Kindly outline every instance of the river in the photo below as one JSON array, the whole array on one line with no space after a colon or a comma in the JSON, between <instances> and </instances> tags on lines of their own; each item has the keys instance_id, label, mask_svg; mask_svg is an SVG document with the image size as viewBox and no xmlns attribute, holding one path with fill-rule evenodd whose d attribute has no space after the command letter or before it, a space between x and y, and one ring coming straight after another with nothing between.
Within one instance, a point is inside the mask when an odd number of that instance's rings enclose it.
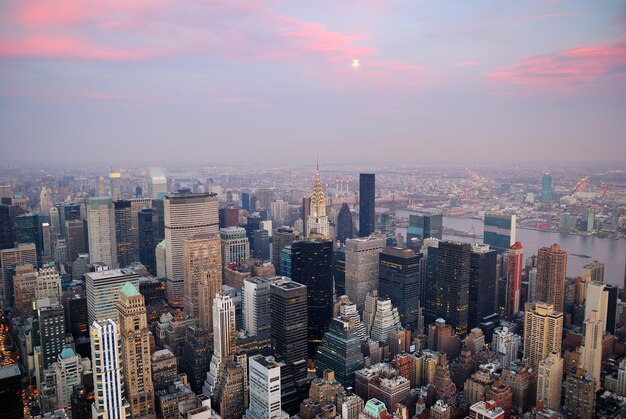
<instances>
[{"instance_id":1,"label":"river","mask_svg":"<svg viewBox=\"0 0 626 419\"><path fill-rule=\"evenodd\" d=\"M580 276L580 268L596 259L605 265L605 282L621 287L624 287L624 274L626 262L626 239L619 240L589 236L583 236L524 229L517 227L516 232L517 240L523 244L525 258L537 254L538 249L555 243L560 245L562 249L568 252L567 276L571 277ZM473 226L477 235L483 235L484 225L482 220L469 218L443 217L443 226L462 231L469 231ZM442 238L463 242L474 242L479 239L444 234ZM400 217L408 217L411 211L397 209L396 214ZM406 236L406 228L397 228L397 232ZM576 256L572 254L587 255L591 258Z\"/></svg>"}]
</instances>

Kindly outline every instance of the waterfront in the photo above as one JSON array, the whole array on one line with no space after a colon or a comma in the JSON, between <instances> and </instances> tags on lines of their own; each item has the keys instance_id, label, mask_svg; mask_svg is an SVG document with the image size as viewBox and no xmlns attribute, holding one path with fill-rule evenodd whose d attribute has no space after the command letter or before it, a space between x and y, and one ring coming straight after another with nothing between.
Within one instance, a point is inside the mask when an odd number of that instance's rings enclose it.
<instances>
[{"instance_id":1,"label":"waterfront","mask_svg":"<svg viewBox=\"0 0 626 419\"><path fill-rule=\"evenodd\" d=\"M622 239L618 240L613 239L575 235L517 228L517 240L521 242L524 247L524 259L532 255L536 255L539 248L556 243L563 249L568 252L568 260L567 275L571 277L579 276L581 267L596 259L605 264L605 282L621 287L624 287L624 273L626 261L626 240ZM470 231L473 227L476 234L482 235L484 230L483 220L470 218L444 217L443 222L445 227L463 231ZM477 239L443 234L444 239L475 243ZM396 211L398 217L407 217L412 212L405 210ZM396 231L406 236L406 228L398 228ZM590 258L575 256L573 254L590 256Z\"/></svg>"}]
</instances>

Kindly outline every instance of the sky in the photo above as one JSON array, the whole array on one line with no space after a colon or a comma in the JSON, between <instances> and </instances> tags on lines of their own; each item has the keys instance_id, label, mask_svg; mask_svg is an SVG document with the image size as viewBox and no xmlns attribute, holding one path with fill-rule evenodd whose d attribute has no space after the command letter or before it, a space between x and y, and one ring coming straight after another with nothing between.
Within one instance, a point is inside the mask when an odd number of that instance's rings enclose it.
<instances>
[{"instance_id":1,"label":"sky","mask_svg":"<svg viewBox=\"0 0 626 419\"><path fill-rule=\"evenodd\" d=\"M0 161L93 162L108 164L171 162L265 164L310 164L318 155L322 164L346 161L393 163L507 161L609 161L626 163L626 1L428 1L318 0L314 1L166 0L22 0L0 2Z\"/></svg>"}]
</instances>

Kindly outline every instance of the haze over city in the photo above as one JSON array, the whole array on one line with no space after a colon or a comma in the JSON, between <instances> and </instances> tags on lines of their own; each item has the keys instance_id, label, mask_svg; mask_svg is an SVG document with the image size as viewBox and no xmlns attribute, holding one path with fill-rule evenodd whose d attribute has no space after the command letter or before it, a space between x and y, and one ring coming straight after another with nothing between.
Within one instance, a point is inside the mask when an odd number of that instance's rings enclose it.
<instances>
[{"instance_id":1,"label":"haze over city","mask_svg":"<svg viewBox=\"0 0 626 419\"><path fill-rule=\"evenodd\" d=\"M221 161L310 164L312 150L326 163L349 161L403 162L534 161L623 161L626 154L624 135L626 105L626 4L622 1L594 2L429 2L325 1L298 3L283 1L148 2L44 1L3 2L0 10L0 160L81 162L95 159L104 163L165 161L203 163Z\"/></svg>"}]
</instances>

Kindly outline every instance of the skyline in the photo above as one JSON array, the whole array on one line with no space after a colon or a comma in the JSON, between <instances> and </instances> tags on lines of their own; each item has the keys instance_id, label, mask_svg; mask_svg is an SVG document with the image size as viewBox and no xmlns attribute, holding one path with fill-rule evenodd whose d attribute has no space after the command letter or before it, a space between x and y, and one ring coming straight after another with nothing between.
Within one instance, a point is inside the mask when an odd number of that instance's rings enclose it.
<instances>
[{"instance_id":1,"label":"skyline","mask_svg":"<svg viewBox=\"0 0 626 419\"><path fill-rule=\"evenodd\" d=\"M622 117L626 110L626 3L540 2L517 4L490 2L468 5L438 3L326 2L293 5L285 1L184 3L162 0L151 2L111 3L62 1L5 3L0 8L0 161L87 161L91 158L116 165L131 162L164 162L261 164L311 164L312 158L302 147L306 143L323 153L322 164L336 164L342 161L396 163L504 161L623 162L626 154Z\"/></svg>"}]
</instances>

